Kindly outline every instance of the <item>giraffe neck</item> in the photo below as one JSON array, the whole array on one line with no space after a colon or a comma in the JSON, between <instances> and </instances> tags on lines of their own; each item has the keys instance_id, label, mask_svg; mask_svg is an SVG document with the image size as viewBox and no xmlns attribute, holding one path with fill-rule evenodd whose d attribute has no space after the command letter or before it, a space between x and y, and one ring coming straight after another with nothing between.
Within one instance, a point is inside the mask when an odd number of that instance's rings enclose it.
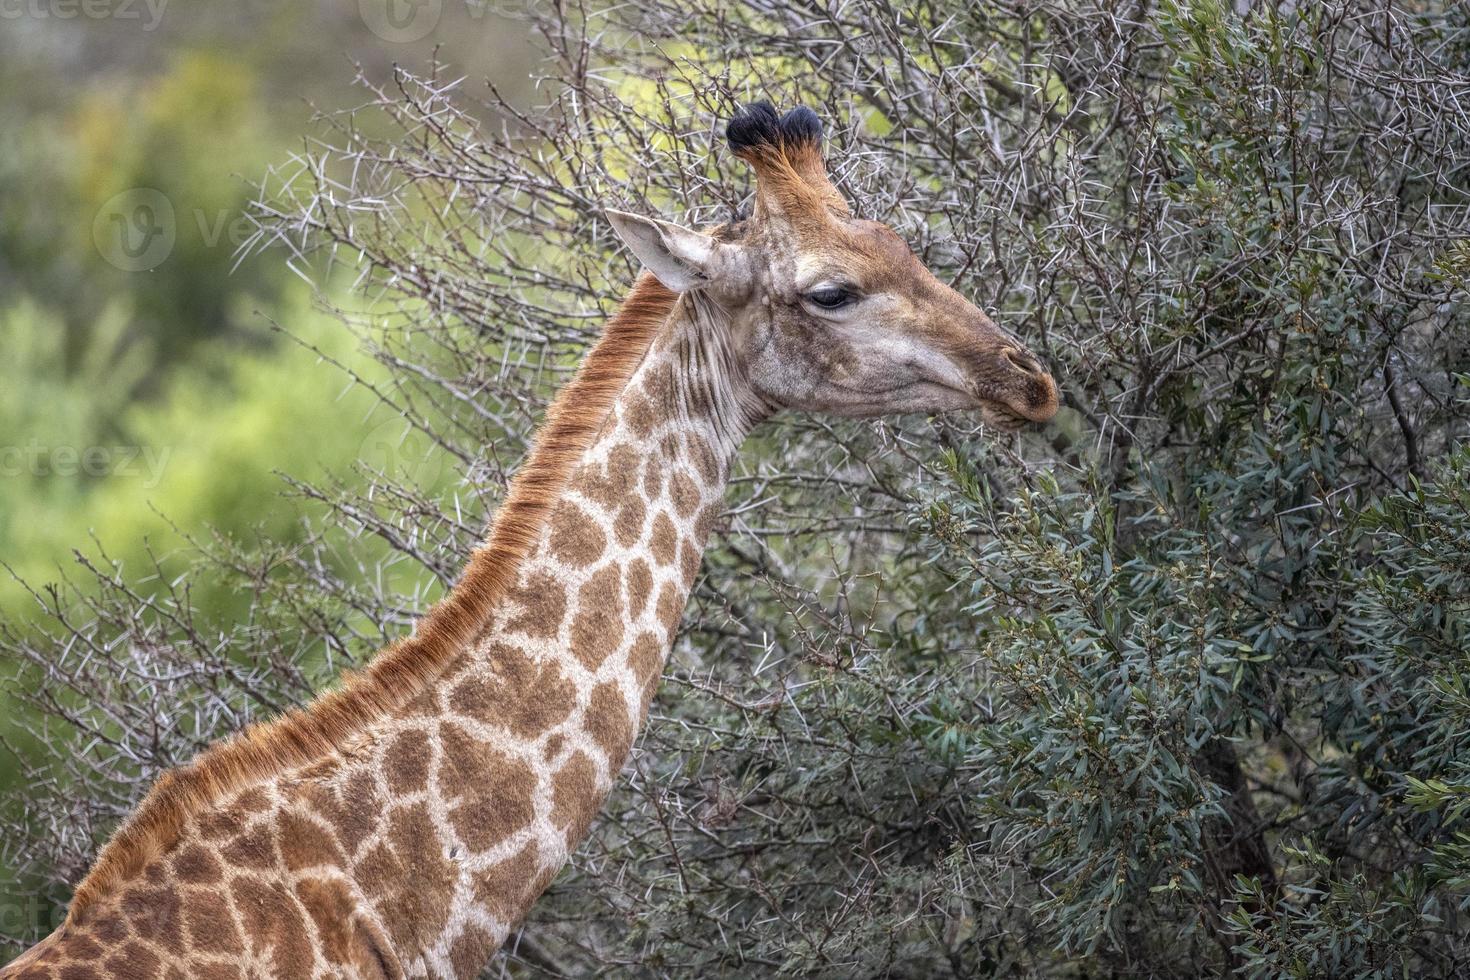
<instances>
[{"instance_id":1,"label":"giraffe neck","mask_svg":"<svg viewBox=\"0 0 1470 980\"><path fill-rule=\"evenodd\" d=\"M562 490L510 590L475 644L409 712L409 732L426 731L412 716L420 712L434 720L431 736L402 747L404 760L427 754L439 761L423 782L446 818L434 824L450 860L444 870L448 907L432 910L427 922L399 927L394 945L422 948L427 969L450 965L471 976L514 927L585 835L625 763L655 691L720 505L731 459L747 433L767 412L732 369L727 328L714 306L687 296L680 301ZM424 910L429 890L421 879L408 888L414 910ZM394 933L396 916L384 908L383 924ZM392 748L382 756L393 779Z\"/></svg>"},{"instance_id":2,"label":"giraffe neck","mask_svg":"<svg viewBox=\"0 0 1470 980\"><path fill-rule=\"evenodd\" d=\"M439 670L423 674L427 685L321 752L258 780L252 777L184 812L143 851L132 847L90 899L86 916L74 917L0 976L29 975L32 968L104 964L116 973L204 975L230 966L251 976L476 976L582 839L623 766L649 705L717 514L730 462L745 435L768 411L741 381L721 314L706 302L686 297L678 302L549 502L545 522L510 528L531 542L508 590L487 595L487 611Z\"/></svg>"},{"instance_id":3,"label":"giraffe neck","mask_svg":"<svg viewBox=\"0 0 1470 980\"><path fill-rule=\"evenodd\" d=\"M615 403L606 423L573 472L522 567L516 586L494 613L491 626L465 659L466 672L481 671L486 684L473 689L496 703L490 714L507 720L512 739L522 751L531 748L567 779L585 771L597 789L577 793L567 781L552 789L561 807L551 820L569 847L577 843L626 759L671 648L710 533L720 513L730 462L746 434L764 414L723 366L723 331L711 308L684 299ZM466 707L476 702L469 688L456 689ZM506 682L491 689L491 676Z\"/></svg>"}]
</instances>

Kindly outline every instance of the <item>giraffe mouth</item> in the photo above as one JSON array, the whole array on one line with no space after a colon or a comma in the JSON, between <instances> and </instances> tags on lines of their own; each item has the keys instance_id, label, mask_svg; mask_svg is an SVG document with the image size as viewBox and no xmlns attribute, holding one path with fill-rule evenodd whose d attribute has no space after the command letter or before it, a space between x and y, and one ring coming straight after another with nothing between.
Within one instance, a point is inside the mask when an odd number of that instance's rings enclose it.
<instances>
[{"instance_id":1,"label":"giraffe mouth","mask_svg":"<svg viewBox=\"0 0 1470 980\"><path fill-rule=\"evenodd\" d=\"M1046 423L1056 415L1059 406L1058 389L1052 376L1039 369L1021 377L1010 377L1000 382L985 378L975 385L972 397L978 402L983 419L990 425L1002 431L1016 431L1029 425Z\"/></svg>"},{"instance_id":2,"label":"giraffe mouth","mask_svg":"<svg viewBox=\"0 0 1470 980\"><path fill-rule=\"evenodd\" d=\"M1002 403L987 399L982 401L980 408L981 417L988 426L1006 432L1016 432L1026 427L1031 421Z\"/></svg>"}]
</instances>

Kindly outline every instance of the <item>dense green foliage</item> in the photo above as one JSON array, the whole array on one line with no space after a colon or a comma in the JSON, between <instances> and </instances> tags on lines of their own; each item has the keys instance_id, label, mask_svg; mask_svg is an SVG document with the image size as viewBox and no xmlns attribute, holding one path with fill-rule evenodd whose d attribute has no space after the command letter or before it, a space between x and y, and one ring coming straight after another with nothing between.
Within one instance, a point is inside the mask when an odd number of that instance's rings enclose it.
<instances>
[{"instance_id":1,"label":"dense green foliage","mask_svg":"<svg viewBox=\"0 0 1470 980\"><path fill-rule=\"evenodd\" d=\"M158 769L249 716L272 711L403 630L468 551L556 383L632 275L598 215L608 205L719 221L742 204L749 178L719 148L718 121L753 94L820 107L838 182L862 214L892 222L929 263L1049 359L1065 390L1064 412L1046 431L1000 437L961 417L861 425L782 417L747 446L647 733L603 820L494 967L515 975L1136 976L1459 976L1470 968L1470 491L1469 168L1461 104L1470 84L1470 13L1439 3L1222 4L932 0L921 5L649 2L583 18L556 4L526 13L545 43L545 104L534 114L406 74L283 171L256 212L262 244L359 263L375 315L350 319L379 364L352 372L422 443L407 470L374 472L371 484L298 483L319 506L291 547L206 547L195 573L250 597L243 617L196 615L185 592L142 597L106 568L81 616L62 599L36 633L2 640L23 671L61 662L53 703L33 702L55 727L35 791L8 836L17 860L61 894L107 827Z\"/></svg>"}]
</instances>

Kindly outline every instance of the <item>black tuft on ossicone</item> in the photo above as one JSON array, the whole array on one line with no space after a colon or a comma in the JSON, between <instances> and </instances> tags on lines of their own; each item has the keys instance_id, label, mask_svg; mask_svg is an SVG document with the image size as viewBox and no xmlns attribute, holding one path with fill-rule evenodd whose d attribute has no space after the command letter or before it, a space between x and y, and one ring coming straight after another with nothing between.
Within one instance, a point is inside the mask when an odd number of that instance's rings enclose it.
<instances>
[{"instance_id":1,"label":"black tuft on ossicone","mask_svg":"<svg viewBox=\"0 0 1470 980\"><path fill-rule=\"evenodd\" d=\"M726 136L732 150L736 151L765 144L777 144L780 138L781 121L773 105L767 101L759 101L743 107L729 122L726 129Z\"/></svg>"},{"instance_id":2,"label":"black tuft on ossicone","mask_svg":"<svg viewBox=\"0 0 1470 980\"><path fill-rule=\"evenodd\" d=\"M732 150L736 151L761 145L790 145L819 143L822 129L821 121L814 111L806 107L796 107L781 117L770 102L762 100L745 106L728 122L726 136Z\"/></svg>"},{"instance_id":3,"label":"black tuft on ossicone","mask_svg":"<svg viewBox=\"0 0 1470 980\"><path fill-rule=\"evenodd\" d=\"M787 112L782 118L780 125L783 138L787 142L793 144L810 143L815 144L820 142L822 131L822 122L813 110L804 106L799 106Z\"/></svg>"}]
</instances>

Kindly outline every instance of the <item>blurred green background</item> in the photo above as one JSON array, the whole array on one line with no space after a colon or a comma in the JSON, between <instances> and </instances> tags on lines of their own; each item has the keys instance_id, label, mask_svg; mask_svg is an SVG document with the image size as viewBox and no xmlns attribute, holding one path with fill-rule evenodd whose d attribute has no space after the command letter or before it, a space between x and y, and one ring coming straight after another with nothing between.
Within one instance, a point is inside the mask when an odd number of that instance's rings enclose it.
<instances>
[{"instance_id":1,"label":"blurred green background","mask_svg":"<svg viewBox=\"0 0 1470 980\"><path fill-rule=\"evenodd\" d=\"M422 71L436 59L470 91L488 80L504 92L525 91L531 56L524 26L485 6L433 0L338 0L309 4L264 0L173 3L168 0L29 0L0 6L0 371L0 562L0 621L18 631L41 611L33 590L74 576L74 550L120 563L124 575L143 589L185 566L192 537L267 538L279 548L303 533L300 508L278 473L366 480L354 462L370 448L398 444L392 420L313 347L371 378L376 368L345 329L317 309L308 285L289 269L285 252L242 250L252 227L244 215L271 167L289 170L292 154L323 126L314 117L350 108L368 98L362 83L390 85L394 63ZM200 611L222 615L247 607L249 598L200 582L192 589ZM0 792L16 781L14 757L0 751ZM0 739L25 742L10 726L0 692Z\"/></svg>"}]
</instances>

